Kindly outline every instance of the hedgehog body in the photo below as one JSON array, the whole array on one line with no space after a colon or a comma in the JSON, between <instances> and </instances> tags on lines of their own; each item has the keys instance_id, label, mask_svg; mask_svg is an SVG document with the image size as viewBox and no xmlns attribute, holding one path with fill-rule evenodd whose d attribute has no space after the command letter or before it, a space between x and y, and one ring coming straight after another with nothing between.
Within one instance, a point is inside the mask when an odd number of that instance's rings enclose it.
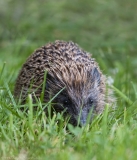
<instances>
[{"instance_id":1,"label":"hedgehog body","mask_svg":"<svg viewBox=\"0 0 137 160\"><path fill-rule=\"evenodd\" d=\"M91 120L94 114L102 113L106 104L111 102L112 98L110 96L106 96L107 89L106 88L106 78L102 73L96 61L92 58L90 54L81 49L78 45L72 42L59 41L55 41L55 43L50 43L36 50L27 60L23 66L18 76L15 87L15 92L14 94L16 98L21 94L22 103L26 103L25 102L28 93L34 93L38 99L41 95L45 72L46 70L47 72L45 89L43 102L47 102L54 96L63 88L62 92L53 100L54 104L53 107L56 112L62 112L65 108L64 116L70 115L70 121L74 126L77 125L79 115L80 117L80 123L85 124L87 120L88 114L92 109L92 113ZM33 98L35 102L35 98L33 97Z\"/></svg>"}]
</instances>

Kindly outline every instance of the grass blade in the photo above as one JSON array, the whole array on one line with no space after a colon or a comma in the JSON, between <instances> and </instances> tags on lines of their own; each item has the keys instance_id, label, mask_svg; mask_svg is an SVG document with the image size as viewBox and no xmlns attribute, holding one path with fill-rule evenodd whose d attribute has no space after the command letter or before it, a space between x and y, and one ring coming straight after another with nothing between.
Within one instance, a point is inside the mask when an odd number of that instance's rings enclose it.
<instances>
[{"instance_id":1,"label":"grass blade","mask_svg":"<svg viewBox=\"0 0 137 160\"><path fill-rule=\"evenodd\" d=\"M121 97L130 105L134 104L133 103L129 98L118 89L112 85L110 87Z\"/></svg>"}]
</instances>

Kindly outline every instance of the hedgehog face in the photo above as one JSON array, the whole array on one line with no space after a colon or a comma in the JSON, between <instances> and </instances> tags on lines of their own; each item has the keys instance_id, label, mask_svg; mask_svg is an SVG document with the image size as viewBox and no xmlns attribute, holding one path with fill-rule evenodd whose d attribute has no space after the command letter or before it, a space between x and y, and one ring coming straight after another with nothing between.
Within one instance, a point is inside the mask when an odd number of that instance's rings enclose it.
<instances>
[{"instance_id":1,"label":"hedgehog face","mask_svg":"<svg viewBox=\"0 0 137 160\"><path fill-rule=\"evenodd\" d=\"M84 85L82 78L80 81L76 82L72 85L72 84L69 86L64 86L66 87L54 100L55 105L53 106L55 111L57 112L61 112L64 111L64 115L66 116L66 115L70 116L70 123L74 125L74 126L77 125L78 121L79 118L80 120L80 125L85 125L89 116L89 121L91 121L93 117L93 114L96 113L96 109L98 104L99 98L99 88L100 78L100 74L97 69L98 68L93 68L90 72L89 78L88 76L86 82ZM50 81L48 80L48 91L51 87L51 90L52 92L54 87L55 89L55 85L53 88L53 84L55 84L53 81L54 79L55 81L55 75L53 79L52 78L50 75L48 78L50 77ZM56 84L59 84L57 83L61 84L61 82L58 82L57 78L56 80Z\"/></svg>"},{"instance_id":2,"label":"hedgehog face","mask_svg":"<svg viewBox=\"0 0 137 160\"><path fill-rule=\"evenodd\" d=\"M88 116L90 116L90 120L88 121L91 121L93 117L93 113L94 114L97 103L97 100L89 96L88 98L84 99L83 98L83 103L80 99L81 102L80 106L79 104L78 106L78 102L79 98L75 103L73 96L73 99L67 95L64 92L58 96L54 101L55 101L55 105L54 108L56 112L64 112L65 117L68 116L70 117L70 121L69 122L75 126L78 124L78 120L80 119L80 125L85 125L87 121Z\"/></svg>"}]
</instances>

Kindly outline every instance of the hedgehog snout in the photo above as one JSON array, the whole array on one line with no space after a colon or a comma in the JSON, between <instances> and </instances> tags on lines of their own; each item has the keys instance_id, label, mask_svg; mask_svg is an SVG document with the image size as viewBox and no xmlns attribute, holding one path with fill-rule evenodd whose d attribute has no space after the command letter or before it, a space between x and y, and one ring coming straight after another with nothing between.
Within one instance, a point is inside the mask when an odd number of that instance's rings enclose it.
<instances>
[{"instance_id":1,"label":"hedgehog snout","mask_svg":"<svg viewBox=\"0 0 137 160\"><path fill-rule=\"evenodd\" d=\"M87 120L87 112L83 111L82 110L80 117L80 125L83 126L86 124Z\"/></svg>"},{"instance_id":2,"label":"hedgehog snout","mask_svg":"<svg viewBox=\"0 0 137 160\"><path fill-rule=\"evenodd\" d=\"M91 122L92 114L92 109L90 112L87 107L84 107L81 111L80 116L79 114L80 118L80 125L82 126L87 125L85 124Z\"/></svg>"}]
</instances>

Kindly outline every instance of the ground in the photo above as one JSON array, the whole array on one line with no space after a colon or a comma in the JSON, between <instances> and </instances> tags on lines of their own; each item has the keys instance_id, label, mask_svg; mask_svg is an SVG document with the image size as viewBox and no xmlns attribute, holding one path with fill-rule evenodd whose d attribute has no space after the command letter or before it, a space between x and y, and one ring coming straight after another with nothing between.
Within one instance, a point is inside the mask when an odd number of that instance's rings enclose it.
<instances>
[{"instance_id":1,"label":"ground","mask_svg":"<svg viewBox=\"0 0 137 160\"><path fill-rule=\"evenodd\" d=\"M137 0L108 0L59 0L38 0L40 1L32 0L1 0L0 3L0 123L0 155L1 159L6 160L20 159L21 160L34 159L39 160L44 159L69 160L73 159L77 160L82 159L96 160L100 159L105 160L127 160L136 159L137 155L137 112L136 106L137 94L137 87L136 82L137 72L136 68L137 64ZM25 107L30 109L26 112L20 112L20 107L13 97L13 92L16 78L22 65L30 54L39 47L49 42L55 41L56 39L63 40L71 40L79 44L85 50L91 53L99 64L103 73L106 74L113 83L116 99L117 97L117 110L111 110L108 105L103 114L96 118L91 125L88 125L82 128L69 126L67 131L65 126L68 122L63 122L62 116L58 114L51 119L47 119L42 111L40 102L37 102L39 107L38 112L33 112L31 94L28 98L28 102ZM56 125L60 119L61 125Z\"/></svg>"}]
</instances>

